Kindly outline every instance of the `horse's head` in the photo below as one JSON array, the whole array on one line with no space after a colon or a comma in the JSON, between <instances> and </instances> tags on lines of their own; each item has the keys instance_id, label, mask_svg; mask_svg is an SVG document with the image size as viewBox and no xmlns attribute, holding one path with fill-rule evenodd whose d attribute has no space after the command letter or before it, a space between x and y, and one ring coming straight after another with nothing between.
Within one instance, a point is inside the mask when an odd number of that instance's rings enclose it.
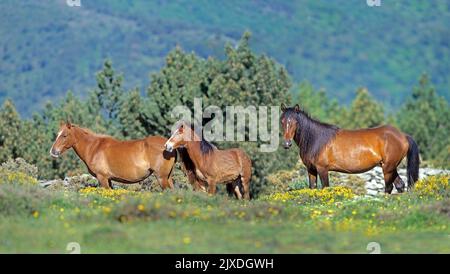
<instances>
[{"instance_id":1,"label":"horse's head","mask_svg":"<svg viewBox=\"0 0 450 274\"><path fill-rule=\"evenodd\" d=\"M281 117L281 121L283 132L284 141L283 144L284 148L287 149L291 147L292 143L292 139L294 138L297 128L296 116L300 111L299 105L297 104L293 107L286 107L284 103L281 106L282 113Z\"/></svg>"},{"instance_id":2,"label":"horse's head","mask_svg":"<svg viewBox=\"0 0 450 274\"><path fill-rule=\"evenodd\" d=\"M184 146L187 142L192 141L193 141L195 137L193 137L193 131L190 126L183 122L181 122L176 128L172 135L171 136L167 141L165 144L165 149L170 152L174 149Z\"/></svg>"},{"instance_id":3,"label":"horse's head","mask_svg":"<svg viewBox=\"0 0 450 274\"><path fill-rule=\"evenodd\" d=\"M60 126L59 131L55 140L50 150L50 154L51 156L56 158L58 157L68 149L70 149L75 143L75 139L73 127L71 123L69 122L63 122Z\"/></svg>"}]
</instances>

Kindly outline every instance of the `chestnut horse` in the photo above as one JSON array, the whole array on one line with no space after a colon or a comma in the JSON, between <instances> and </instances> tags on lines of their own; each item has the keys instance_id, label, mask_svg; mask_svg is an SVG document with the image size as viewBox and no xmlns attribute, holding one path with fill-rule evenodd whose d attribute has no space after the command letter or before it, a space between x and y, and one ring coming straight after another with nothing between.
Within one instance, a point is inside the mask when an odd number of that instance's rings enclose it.
<instances>
[{"instance_id":1,"label":"chestnut horse","mask_svg":"<svg viewBox=\"0 0 450 274\"><path fill-rule=\"evenodd\" d=\"M219 150L213 145L202 138L189 126L184 123L180 123L175 131L167 141L165 145L166 150L170 152L183 146L192 162L193 173L188 173L189 179L191 183L195 183L194 188L206 190L206 186L209 194L215 194L216 190L216 184L221 183L226 183L228 192L235 194L236 198L250 199L250 185L252 164L250 159L243 150L235 148L236 149ZM191 178L193 174L196 178Z\"/></svg>"},{"instance_id":2,"label":"chestnut horse","mask_svg":"<svg viewBox=\"0 0 450 274\"><path fill-rule=\"evenodd\" d=\"M385 183L385 192L391 194L394 184L398 192L403 192L405 185L397 172L397 168L403 158L407 155L407 171L408 189L412 188L414 184L418 179L419 167L419 150L417 144L410 136L403 133L393 126L387 125L371 128L352 130L341 129L333 125L322 123L312 118L297 105L288 109L283 103L281 107L282 113L281 122L284 133L284 146L287 150L292 144L293 138L299 148L300 157L307 168L310 188L316 188L317 176L319 176L323 187L329 186L328 171L334 171L348 173L361 173L369 170L376 166L381 166L383 171Z\"/></svg>"},{"instance_id":3,"label":"chestnut horse","mask_svg":"<svg viewBox=\"0 0 450 274\"><path fill-rule=\"evenodd\" d=\"M164 146L167 139L159 136L150 136L146 138L138 140L121 141L109 136L105 135L96 134L89 130L72 124L68 122L61 125L55 141L50 150L50 155L57 158L68 149L73 148L75 152L86 165L90 173L97 178L101 186L108 189L111 188L111 180L126 183L136 183L143 180L154 173L162 188L173 188L173 184L171 175L176 158L176 152L171 152L165 151Z\"/></svg>"}]
</instances>

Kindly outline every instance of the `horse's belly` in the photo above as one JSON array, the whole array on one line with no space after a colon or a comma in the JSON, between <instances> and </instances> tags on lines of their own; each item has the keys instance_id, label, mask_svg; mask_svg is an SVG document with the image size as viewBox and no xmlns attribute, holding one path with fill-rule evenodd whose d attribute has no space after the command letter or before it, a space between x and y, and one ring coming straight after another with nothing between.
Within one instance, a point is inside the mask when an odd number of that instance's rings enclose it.
<instances>
[{"instance_id":1,"label":"horse's belly","mask_svg":"<svg viewBox=\"0 0 450 274\"><path fill-rule=\"evenodd\" d=\"M203 173L198 169L196 169L196 174L199 179L203 181L214 181L218 183L225 183L230 182L236 180L239 176L240 175L233 170L228 170L226 169L219 172L213 172L209 174L205 174Z\"/></svg>"},{"instance_id":2,"label":"horse's belly","mask_svg":"<svg viewBox=\"0 0 450 274\"><path fill-rule=\"evenodd\" d=\"M365 147L357 147L349 150L335 150L329 159L329 170L347 173L360 173L365 172L371 169L376 166L381 164L382 158L380 154L373 149Z\"/></svg>"},{"instance_id":3,"label":"horse's belly","mask_svg":"<svg viewBox=\"0 0 450 274\"><path fill-rule=\"evenodd\" d=\"M129 182L136 182L144 179L150 175L151 171L148 163L144 159L124 157L122 158L118 158L109 160L108 163L110 176L117 179Z\"/></svg>"}]
</instances>

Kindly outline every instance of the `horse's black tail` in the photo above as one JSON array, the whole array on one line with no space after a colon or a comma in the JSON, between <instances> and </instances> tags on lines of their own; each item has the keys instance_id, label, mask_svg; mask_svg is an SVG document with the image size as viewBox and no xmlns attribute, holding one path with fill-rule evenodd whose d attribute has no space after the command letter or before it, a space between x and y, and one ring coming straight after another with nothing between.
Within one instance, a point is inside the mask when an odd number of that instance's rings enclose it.
<instances>
[{"instance_id":1,"label":"horse's black tail","mask_svg":"<svg viewBox=\"0 0 450 274\"><path fill-rule=\"evenodd\" d=\"M408 189L412 188L419 177L419 166L420 162L419 155L419 149L417 144L410 135L406 135L409 144L409 148L407 154L407 175Z\"/></svg>"}]
</instances>

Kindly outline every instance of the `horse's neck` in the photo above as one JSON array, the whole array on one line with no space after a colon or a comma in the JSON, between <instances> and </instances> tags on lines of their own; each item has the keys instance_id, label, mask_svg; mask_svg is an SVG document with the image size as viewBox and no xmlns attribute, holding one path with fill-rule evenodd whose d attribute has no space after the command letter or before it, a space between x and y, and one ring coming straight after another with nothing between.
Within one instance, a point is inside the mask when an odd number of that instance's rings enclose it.
<instances>
[{"instance_id":1,"label":"horse's neck","mask_svg":"<svg viewBox=\"0 0 450 274\"><path fill-rule=\"evenodd\" d=\"M88 164L89 160L90 153L91 147L96 143L95 141L99 138L95 136L78 128L74 128L76 129L75 131L76 141L73 147L74 150L81 160L87 164Z\"/></svg>"},{"instance_id":2,"label":"horse's neck","mask_svg":"<svg viewBox=\"0 0 450 274\"><path fill-rule=\"evenodd\" d=\"M189 156L197 169L203 169L205 162L204 156L201 151L200 146L200 141L189 141L185 147Z\"/></svg>"},{"instance_id":3,"label":"horse's neck","mask_svg":"<svg viewBox=\"0 0 450 274\"><path fill-rule=\"evenodd\" d=\"M304 162L310 162L317 158L323 147L328 144L330 140L334 137L337 131L337 127L327 126L322 124L314 120L307 121L302 124L301 125L301 121L305 121L305 119L310 119L307 117L298 117L297 122L297 127L294 139L300 150L300 156Z\"/></svg>"},{"instance_id":4,"label":"horse's neck","mask_svg":"<svg viewBox=\"0 0 450 274\"><path fill-rule=\"evenodd\" d=\"M300 145L302 138L305 138L305 135L308 134L315 134L311 132L305 132L310 129L305 128L305 125L301 125L300 123L300 119L301 121L302 117L296 117L296 124L297 122L296 131L294 137L294 141L298 144L296 145ZM299 113L298 115L300 115Z\"/></svg>"}]
</instances>

